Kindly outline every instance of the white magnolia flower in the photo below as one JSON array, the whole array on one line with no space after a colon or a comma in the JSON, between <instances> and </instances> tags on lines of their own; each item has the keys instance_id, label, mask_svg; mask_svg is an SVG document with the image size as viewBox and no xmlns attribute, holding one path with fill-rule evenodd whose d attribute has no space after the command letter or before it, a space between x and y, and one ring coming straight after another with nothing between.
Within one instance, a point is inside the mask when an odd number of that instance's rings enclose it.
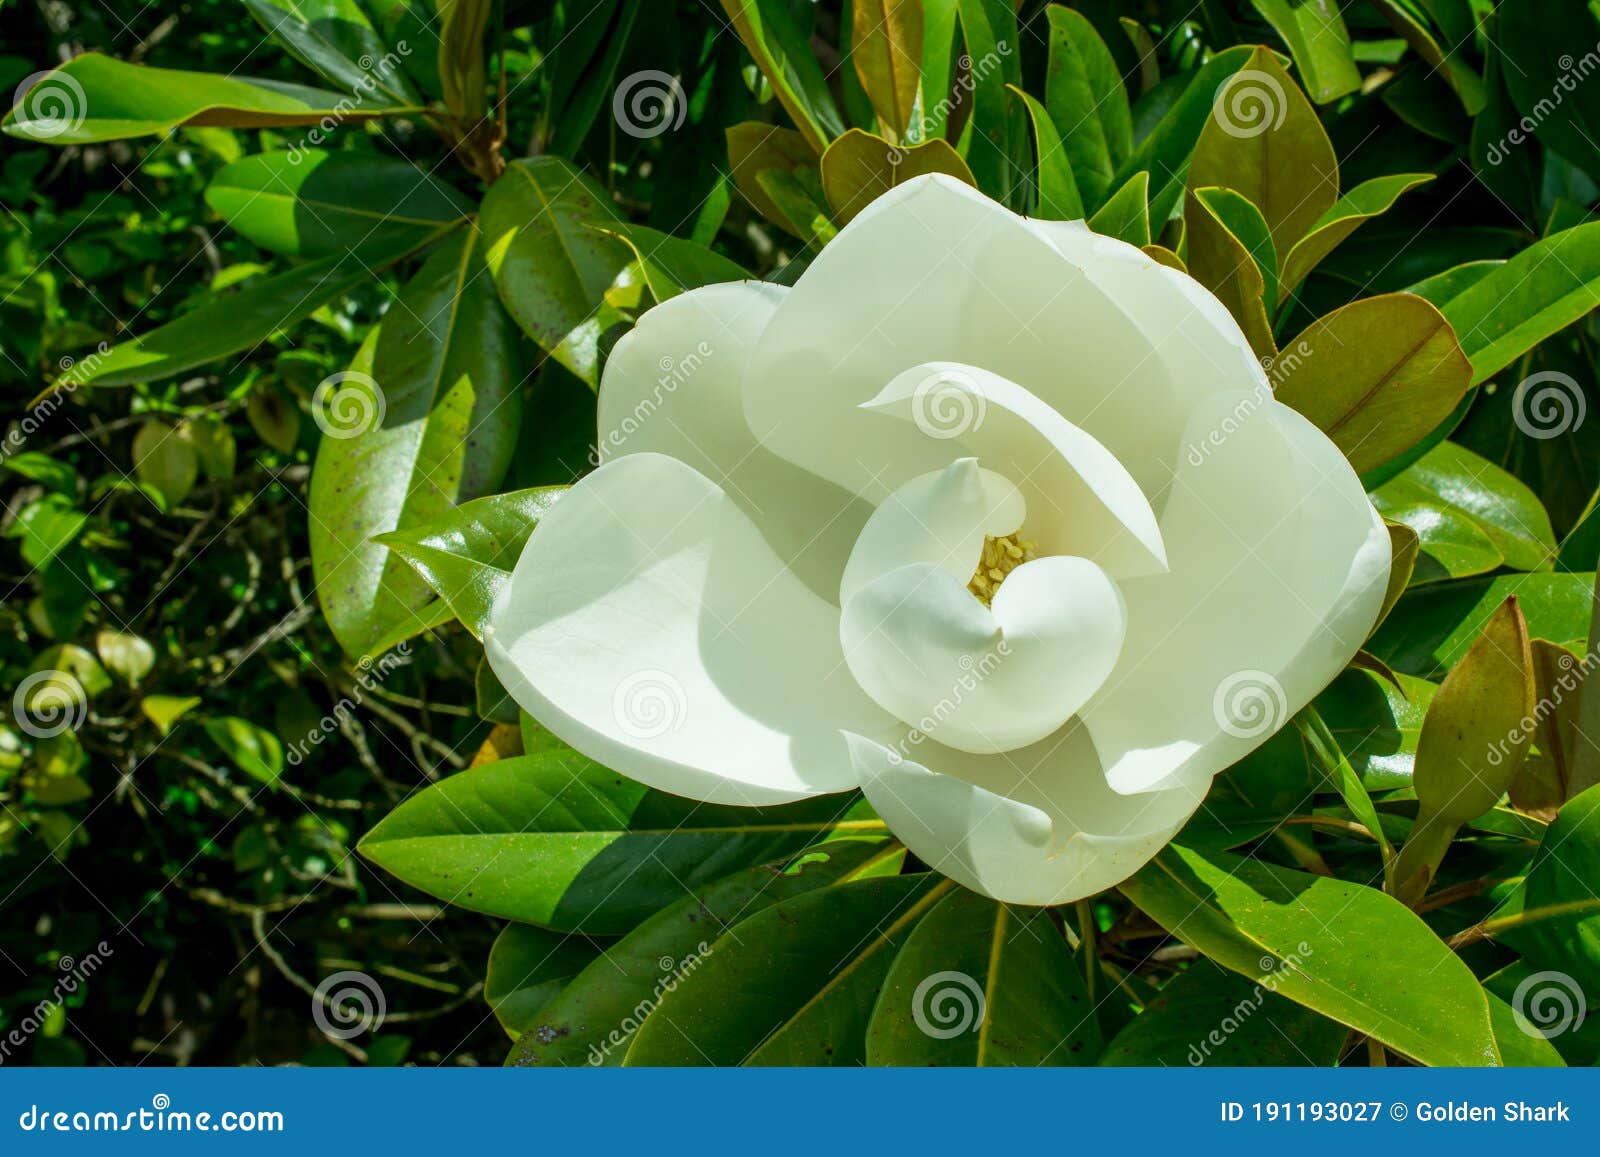
<instances>
[{"instance_id":1,"label":"white magnolia flower","mask_svg":"<svg viewBox=\"0 0 1600 1157\"><path fill-rule=\"evenodd\" d=\"M1261 743L1342 669L1375 623L1389 575L1390 540L1346 459L1309 421L1277 402L1235 321L1197 282L1079 224L1023 220L958 181L933 175L900 185L853 219L791 288L753 282L714 285L677 296L648 312L610 355L599 396L601 466L569 490L535 529L485 635L491 665L517 702L565 742L631 778L694 799L757 806L860 787L888 826L922 860L966 886L1005 901L1051 905L1092 894L1124 880L1159 850L1198 808L1213 776Z\"/></svg>"}]
</instances>

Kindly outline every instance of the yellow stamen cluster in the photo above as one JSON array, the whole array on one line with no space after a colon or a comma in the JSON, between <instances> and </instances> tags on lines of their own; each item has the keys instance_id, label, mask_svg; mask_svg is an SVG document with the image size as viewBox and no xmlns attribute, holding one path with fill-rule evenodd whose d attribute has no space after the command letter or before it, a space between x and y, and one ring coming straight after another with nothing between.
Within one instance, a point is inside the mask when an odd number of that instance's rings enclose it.
<instances>
[{"instance_id":1,"label":"yellow stamen cluster","mask_svg":"<svg viewBox=\"0 0 1600 1157\"><path fill-rule=\"evenodd\" d=\"M995 593L1007 575L1023 563L1034 559L1036 543L1018 538L1016 534L998 537L986 536L979 564L967 588L984 606L989 606Z\"/></svg>"}]
</instances>

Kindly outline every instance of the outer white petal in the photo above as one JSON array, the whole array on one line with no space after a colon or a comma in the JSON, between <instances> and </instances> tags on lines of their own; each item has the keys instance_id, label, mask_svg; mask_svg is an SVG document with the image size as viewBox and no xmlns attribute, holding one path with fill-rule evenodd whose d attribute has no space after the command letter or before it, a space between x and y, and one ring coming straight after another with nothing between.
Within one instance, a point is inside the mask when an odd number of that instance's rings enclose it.
<instances>
[{"instance_id":1,"label":"outer white petal","mask_svg":"<svg viewBox=\"0 0 1600 1157\"><path fill-rule=\"evenodd\" d=\"M1185 786L1130 797L1109 790L1091 744L1079 727L1072 726L1040 743L1002 755L976 756L952 752L933 743L893 748L859 735L849 736L851 754L869 802L906 846L933 868L965 886L1005 902L1051 906L1092 895L1124 881L1165 845L1199 806L1205 789Z\"/></svg>"},{"instance_id":2,"label":"outer white petal","mask_svg":"<svg viewBox=\"0 0 1600 1157\"><path fill-rule=\"evenodd\" d=\"M937 444L887 415L857 410L903 371L927 361L948 361L981 366L1021 385L1102 443L1126 465L1149 495L1167 480L1154 449L1179 438L1187 386L1175 380L1152 340L1083 265L1070 260L1025 221L958 180L930 175L899 185L859 214L822 252L790 291L762 337L744 393L745 413L756 436L774 452L875 501L907 478L943 466Z\"/></svg>"},{"instance_id":3,"label":"outer white petal","mask_svg":"<svg viewBox=\"0 0 1600 1157\"><path fill-rule=\"evenodd\" d=\"M1053 244L1066 259L1085 270L1092 281L1109 295L1130 317L1154 347L1155 355L1175 387L1164 410L1130 414L1145 437L1135 452L1142 463L1148 456L1160 465L1156 476L1169 477L1179 464L1181 435L1195 407L1220 391L1265 388L1266 376L1240 327L1225 307L1195 279L1157 262L1133 245L1091 232L1082 222L1029 220L1030 227ZM1113 398L1108 403L1120 417L1129 398ZM1149 489L1152 473L1148 463L1138 473ZM1129 445L1120 444L1118 450L1127 453Z\"/></svg>"},{"instance_id":4,"label":"outer white petal","mask_svg":"<svg viewBox=\"0 0 1600 1157\"><path fill-rule=\"evenodd\" d=\"M751 517L774 548L815 591L833 600L842 566L871 508L847 491L775 455L757 443L743 415L741 393L753 353L787 290L760 281L714 284L681 294L647 311L632 330L617 342L606 363L598 400L598 450L602 462L637 453L661 453L679 459L718 484Z\"/></svg>"},{"instance_id":5,"label":"outer white petal","mask_svg":"<svg viewBox=\"0 0 1600 1157\"><path fill-rule=\"evenodd\" d=\"M1290 408L1253 394L1220 395L1194 416L1187 440L1194 450L1180 467L1161 523L1173 570L1124 584L1130 627L1118 668L1081 714L1116 790L1139 793L1179 781L1197 786L1262 743L1329 682L1360 647L1376 618L1387 583L1390 553L1387 536L1347 460L1322 433Z\"/></svg>"},{"instance_id":6,"label":"outer white petal","mask_svg":"<svg viewBox=\"0 0 1600 1157\"><path fill-rule=\"evenodd\" d=\"M1075 555L1091 559L1118 578L1164 570L1167 564L1157 521L1148 499L1125 467L1101 444L1021 386L982 368L929 362L902 373L864 407L909 421L931 437L950 440L990 469L1014 481L1026 501L1029 514L1026 536L1040 544L1041 553Z\"/></svg>"},{"instance_id":7,"label":"outer white petal","mask_svg":"<svg viewBox=\"0 0 1600 1157\"><path fill-rule=\"evenodd\" d=\"M859 691L845 666L838 642L838 611L789 573L746 514L718 486L675 458L635 453L606 464L571 488L535 529L485 632L485 650L495 673L520 705L562 739L585 754L655 788L707 801L744 804L776 803L855 787L856 779L839 727L882 735L893 723Z\"/></svg>"}]
</instances>

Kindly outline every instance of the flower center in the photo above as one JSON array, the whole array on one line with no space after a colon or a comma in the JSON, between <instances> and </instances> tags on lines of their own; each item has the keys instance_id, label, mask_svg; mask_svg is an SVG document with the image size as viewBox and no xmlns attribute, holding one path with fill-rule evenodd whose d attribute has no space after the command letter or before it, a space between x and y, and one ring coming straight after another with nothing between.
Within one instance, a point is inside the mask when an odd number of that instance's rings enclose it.
<instances>
[{"instance_id":1,"label":"flower center","mask_svg":"<svg viewBox=\"0 0 1600 1157\"><path fill-rule=\"evenodd\" d=\"M990 605L995 594L1006 577L1019 566L1036 558L1034 542L1019 538L1017 533L998 537L986 534L980 561L966 588L986 607Z\"/></svg>"}]
</instances>

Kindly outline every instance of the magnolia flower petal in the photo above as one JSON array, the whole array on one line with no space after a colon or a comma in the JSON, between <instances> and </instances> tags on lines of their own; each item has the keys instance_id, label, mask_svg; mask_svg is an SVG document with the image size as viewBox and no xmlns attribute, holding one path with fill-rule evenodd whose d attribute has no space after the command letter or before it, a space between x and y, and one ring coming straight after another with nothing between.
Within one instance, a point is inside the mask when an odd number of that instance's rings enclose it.
<instances>
[{"instance_id":1,"label":"magnolia flower petal","mask_svg":"<svg viewBox=\"0 0 1600 1157\"><path fill-rule=\"evenodd\" d=\"M958 437L960 449L1017 483L1030 511L1025 536L1039 544L1042 553L1078 555L1093 560L1118 578L1166 570L1165 552L1155 515L1142 489L1116 457L1087 432L1069 422L1038 397L1013 382L981 368L946 362L921 364L899 375L863 407L911 422L926 435L939 439Z\"/></svg>"},{"instance_id":2,"label":"magnolia flower petal","mask_svg":"<svg viewBox=\"0 0 1600 1157\"><path fill-rule=\"evenodd\" d=\"M768 804L854 788L856 779L839 727L880 735L893 723L856 687L838 646L838 610L798 581L763 539L755 524L722 489L678 459L641 452L610 462L572 487L536 527L484 632L491 667L518 704L577 750L648 786L713 803Z\"/></svg>"},{"instance_id":3,"label":"magnolia flower petal","mask_svg":"<svg viewBox=\"0 0 1600 1157\"><path fill-rule=\"evenodd\" d=\"M863 527L844 569L838 598L842 607L858 591L886 573L912 563L928 563L944 571L965 587L980 558L986 535L1003 536L1018 530L1027 511L1018 489L999 474L980 468L975 458L961 458L944 469L911 479L882 502Z\"/></svg>"},{"instance_id":4,"label":"magnolia flower petal","mask_svg":"<svg viewBox=\"0 0 1600 1157\"><path fill-rule=\"evenodd\" d=\"M1002 755L976 756L947 751L934 743L893 748L861 735L848 735L850 754L870 803L899 839L924 862L968 888L1005 902L1044 906L1069 902L1099 893L1132 875L1172 838L1202 802L1203 790L1183 785L1137 796L1120 795L1108 789L1093 747L1080 727L1071 726L1041 743Z\"/></svg>"},{"instance_id":5,"label":"magnolia flower petal","mask_svg":"<svg viewBox=\"0 0 1600 1157\"><path fill-rule=\"evenodd\" d=\"M874 201L828 244L789 292L764 333L744 386L744 411L756 436L772 451L875 502L908 478L943 466L937 441L889 415L857 409L905 370L932 360L982 366L1022 386L1107 447L1151 495L1167 478L1152 449L1178 442L1186 385L1175 380L1151 340L1083 265L1075 263L1022 219L960 181L934 174L908 181Z\"/></svg>"},{"instance_id":6,"label":"magnolia flower petal","mask_svg":"<svg viewBox=\"0 0 1600 1157\"><path fill-rule=\"evenodd\" d=\"M1107 574L1088 559L1054 556L1025 563L1006 576L988 609L969 593L964 582L932 564L907 565L877 578L845 601L839 629L846 659L860 687L895 717L947 746L967 752L996 753L1027 746L1058 731L1101 685L1117 663L1126 623L1121 595Z\"/></svg>"},{"instance_id":7,"label":"magnolia flower petal","mask_svg":"<svg viewBox=\"0 0 1600 1157\"><path fill-rule=\"evenodd\" d=\"M1116 791L1142 792L1181 782L1197 786L1265 741L1334 677L1366 638L1381 605L1390 566L1388 539L1348 461L1321 432L1293 410L1252 394L1220 395L1196 413L1189 430L1191 444L1207 448L1181 464L1162 521L1172 571L1124 583L1130 626L1121 661L1102 689L1081 713Z\"/></svg>"},{"instance_id":8,"label":"magnolia flower petal","mask_svg":"<svg viewBox=\"0 0 1600 1157\"><path fill-rule=\"evenodd\" d=\"M606 362L598 399L598 451L601 462L639 453L660 453L679 459L716 483L752 518L775 551L818 593L833 599L841 570L870 508L850 493L759 446L742 414L741 391L753 352L787 289L750 280L711 285L677 295L646 312L613 349Z\"/></svg>"}]
</instances>

